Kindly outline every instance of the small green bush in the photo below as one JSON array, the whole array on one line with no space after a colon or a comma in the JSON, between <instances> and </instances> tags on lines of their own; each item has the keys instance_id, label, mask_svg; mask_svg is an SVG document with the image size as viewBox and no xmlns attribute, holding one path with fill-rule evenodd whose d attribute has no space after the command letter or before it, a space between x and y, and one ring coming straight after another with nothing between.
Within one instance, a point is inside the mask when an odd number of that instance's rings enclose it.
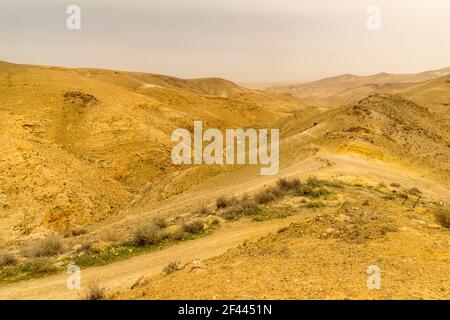
<instances>
[{"instance_id":1,"label":"small green bush","mask_svg":"<svg viewBox=\"0 0 450 320\"><path fill-rule=\"evenodd\" d=\"M56 271L57 269L52 260L48 258L36 258L28 260L22 265L22 271L33 274L48 274Z\"/></svg>"}]
</instances>

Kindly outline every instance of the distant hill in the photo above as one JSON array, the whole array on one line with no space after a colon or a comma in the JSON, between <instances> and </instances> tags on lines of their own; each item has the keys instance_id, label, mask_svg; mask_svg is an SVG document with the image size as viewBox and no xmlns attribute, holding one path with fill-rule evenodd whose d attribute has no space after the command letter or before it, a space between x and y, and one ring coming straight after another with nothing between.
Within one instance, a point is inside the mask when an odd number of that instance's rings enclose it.
<instances>
[{"instance_id":1,"label":"distant hill","mask_svg":"<svg viewBox=\"0 0 450 320\"><path fill-rule=\"evenodd\" d=\"M299 98L307 104L322 107L334 107L357 101L371 94L380 93L399 93L412 87L425 82L445 75L450 74L450 68L437 70L423 72L415 74L395 74L381 73L369 76L357 76L348 74L324 79L304 84L272 87L267 89L272 92L285 93L289 93Z\"/></svg>"}]
</instances>

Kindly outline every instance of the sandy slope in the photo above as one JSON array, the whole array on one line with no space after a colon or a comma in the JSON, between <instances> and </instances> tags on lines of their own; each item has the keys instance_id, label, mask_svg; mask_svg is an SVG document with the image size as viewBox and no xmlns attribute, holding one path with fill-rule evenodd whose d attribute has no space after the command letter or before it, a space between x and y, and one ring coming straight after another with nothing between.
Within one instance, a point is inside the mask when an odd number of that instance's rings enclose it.
<instances>
[{"instance_id":1,"label":"sandy slope","mask_svg":"<svg viewBox=\"0 0 450 320\"><path fill-rule=\"evenodd\" d=\"M239 245L246 239L256 239L291 223L300 218L295 216L285 219L268 221L263 223L239 222L231 224L226 224L224 228L207 237L182 243L161 251L140 256L124 261L100 267L85 269L82 274L84 280L99 278L104 285L112 290L126 289L142 276L158 275L168 263L176 260L185 262L194 258L205 259L220 255L226 251ZM396 181L405 186L417 186L430 198L439 197L450 198L450 192L446 187L437 185L425 178L418 176L414 172L398 168L390 168L385 163L375 160L368 160L356 155L340 155L325 153L286 168L279 175L305 177L316 174L322 177L336 177L346 181L368 181L374 183ZM40 279L21 282L0 288L0 297L15 299L25 298L38 299L63 299L78 298L77 293L66 289L65 284L66 275L62 274ZM214 195L232 193L236 190L241 192L254 190L273 181L275 177L257 177L227 190L218 190L206 192L198 191L202 196L197 197L192 195L186 202L179 202L172 208L174 213L190 204L196 203L205 198L210 198ZM140 216L134 223L132 217L120 222L113 228L120 229L122 224L128 226L147 218ZM323 166L325 160L334 164L330 166ZM148 212L149 217L156 213ZM364 171L364 176L359 174Z\"/></svg>"}]
</instances>

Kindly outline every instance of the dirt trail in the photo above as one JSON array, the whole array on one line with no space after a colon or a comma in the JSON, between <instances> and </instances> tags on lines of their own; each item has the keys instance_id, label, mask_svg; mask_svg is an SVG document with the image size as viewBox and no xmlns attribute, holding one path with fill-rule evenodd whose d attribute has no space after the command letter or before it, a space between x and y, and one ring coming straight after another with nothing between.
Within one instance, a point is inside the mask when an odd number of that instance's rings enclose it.
<instances>
[{"instance_id":1,"label":"dirt trail","mask_svg":"<svg viewBox=\"0 0 450 320\"><path fill-rule=\"evenodd\" d=\"M164 211L175 211L196 205L206 199L213 199L219 195L225 195L240 192L250 192L266 184L274 182L279 176L297 176L304 178L313 175L324 177L331 177L362 180L373 183L397 181L406 187L416 186L429 196L441 198L449 198L450 192L445 186L437 185L425 177L398 165L385 163L351 154L335 154L324 152L317 156L309 158L282 169L279 175L270 177L238 175L234 181L244 181L233 185L220 188L200 189L187 193L170 204L162 204L157 210L151 210L145 214L132 216L116 222L110 221L110 225L119 228L160 213ZM82 271L82 281L85 283L91 279L99 278L102 285L115 291L128 288L140 277L158 274L170 262L175 261L186 262L196 258L204 260L221 254L230 249L242 244L245 240L259 238L303 217L295 216L280 220L274 220L258 223L246 221L225 224L222 228L211 235L206 237L181 243L160 251L134 257L127 260L100 267L89 268ZM21 282L0 288L0 299L79 299L79 291L65 289L66 274L60 274L45 278Z\"/></svg>"},{"instance_id":2,"label":"dirt trail","mask_svg":"<svg viewBox=\"0 0 450 320\"><path fill-rule=\"evenodd\" d=\"M99 267L94 267L82 270L82 285L93 279L99 279L102 285L113 291L129 288L141 277L159 274L166 265L173 261L188 262L195 258L202 260L220 255L229 249L239 246L246 240L255 240L303 218L305 216L294 216L283 219L260 222L242 221L224 224L222 228L208 236L194 240L186 241L160 251L134 257L127 260ZM66 289L67 274L58 274L44 278L25 281L0 287L0 299L79 299L79 291Z\"/></svg>"}]
</instances>

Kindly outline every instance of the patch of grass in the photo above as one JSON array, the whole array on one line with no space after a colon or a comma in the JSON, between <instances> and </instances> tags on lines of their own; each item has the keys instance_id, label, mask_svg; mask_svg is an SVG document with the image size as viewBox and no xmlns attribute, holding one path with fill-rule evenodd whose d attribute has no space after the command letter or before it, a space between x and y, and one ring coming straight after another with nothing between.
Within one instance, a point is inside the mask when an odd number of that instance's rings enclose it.
<instances>
[{"instance_id":1,"label":"patch of grass","mask_svg":"<svg viewBox=\"0 0 450 320\"><path fill-rule=\"evenodd\" d=\"M169 238L171 240L175 240L177 241L187 239L189 236L189 234L183 230L183 228L179 229L174 232L170 233Z\"/></svg>"},{"instance_id":2,"label":"patch of grass","mask_svg":"<svg viewBox=\"0 0 450 320\"><path fill-rule=\"evenodd\" d=\"M290 207L284 207L282 208L275 208L260 210L257 214L252 217L252 220L255 221L259 222L274 219L286 218L286 217L290 216L296 212Z\"/></svg>"},{"instance_id":3,"label":"patch of grass","mask_svg":"<svg viewBox=\"0 0 450 320\"><path fill-rule=\"evenodd\" d=\"M292 179L285 178L281 178L277 180L277 186L281 191L286 192L293 191L297 189L301 184L300 180L297 178L290 178Z\"/></svg>"},{"instance_id":4,"label":"patch of grass","mask_svg":"<svg viewBox=\"0 0 450 320\"><path fill-rule=\"evenodd\" d=\"M255 194L254 199L257 204L266 204L282 196L284 194L283 193L279 188L275 187L269 187Z\"/></svg>"},{"instance_id":5,"label":"patch of grass","mask_svg":"<svg viewBox=\"0 0 450 320\"><path fill-rule=\"evenodd\" d=\"M147 224L138 227L135 231L133 235L133 241L135 245L140 246L145 246L154 245L160 243L165 239L166 235L157 225L153 224Z\"/></svg>"},{"instance_id":6,"label":"patch of grass","mask_svg":"<svg viewBox=\"0 0 450 320\"><path fill-rule=\"evenodd\" d=\"M92 300L90 301L102 300L106 299L106 288L102 287L99 282L98 280L94 281L90 281L86 290L84 293L83 298L85 300Z\"/></svg>"},{"instance_id":7,"label":"patch of grass","mask_svg":"<svg viewBox=\"0 0 450 320\"><path fill-rule=\"evenodd\" d=\"M198 234L204 231L204 224L201 220L197 219L192 221L191 222L185 223L182 225L184 233L185 232L191 234Z\"/></svg>"},{"instance_id":8,"label":"patch of grass","mask_svg":"<svg viewBox=\"0 0 450 320\"><path fill-rule=\"evenodd\" d=\"M254 201L248 200L247 201L239 203L239 204L229 208L224 212L220 215L225 219L229 219L227 220L235 219L242 216L249 216L258 215L262 210Z\"/></svg>"},{"instance_id":9,"label":"patch of grass","mask_svg":"<svg viewBox=\"0 0 450 320\"><path fill-rule=\"evenodd\" d=\"M17 263L13 265L7 265L0 267L0 283L5 284L11 283L24 280L46 276L54 273L59 270L54 264L53 260L50 258L32 258L21 263Z\"/></svg>"},{"instance_id":10,"label":"patch of grass","mask_svg":"<svg viewBox=\"0 0 450 320\"><path fill-rule=\"evenodd\" d=\"M450 228L450 209L446 208L438 208L434 210L433 214L436 220L442 227L446 228Z\"/></svg>"},{"instance_id":11,"label":"patch of grass","mask_svg":"<svg viewBox=\"0 0 450 320\"><path fill-rule=\"evenodd\" d=\"M177 262L171 262L163 269L163 273L166 275L168 275L175 272L179 270L179 263Z\"/></svg>"},{"instance_id":12,"label":"patch of grass","mask_svg":"<svg viewBox=\"0 0 450 320\"><path fill-rule=\"evenodd\" d=\"M220 197L216 199L216 206L219 210L220 209L226 208L231 206L236 202L236 198L234 197L228 198L224 197Z\"/></svg>"},{"instance_id":13,"label":"patch of grass","mask_svg":"<svg viewBox=\"0 0 450 320\"><path fill-rule=\"evenodd\" d=\"M314 198L320 198L321 196L325 196L330 194L330 193L326 188L322 187L313 187L309 185L305 184L307 185L302 185L296 190L295 195L300 196L302 196Z\"/></svg>"},{"instance_id":14,"label":"patch of grass","mask_svg":"<svg viewBox=\"0 0 450 320\"><path fill-rule=\"evenodd\" d=\"M36 274L41 274L45 275L53 273L59 269L54 265L54 263L51 259L47 258L35 258L33 259L27 260L21 267L21 271L25 273Z\"/></svg>"},{"instance_id":15,"label":"patch of grass","mask_svg":"<svg viewBox=\"0 0 450 320\"><path fill-rule=\"evenodd\" d=\"M55 235L51 235L46 238L36 241L24 248L24 254L29 257L46 257L55 256L64 252L65 248L62 240L59 236Z\"/></svg>"}]
</instances>

